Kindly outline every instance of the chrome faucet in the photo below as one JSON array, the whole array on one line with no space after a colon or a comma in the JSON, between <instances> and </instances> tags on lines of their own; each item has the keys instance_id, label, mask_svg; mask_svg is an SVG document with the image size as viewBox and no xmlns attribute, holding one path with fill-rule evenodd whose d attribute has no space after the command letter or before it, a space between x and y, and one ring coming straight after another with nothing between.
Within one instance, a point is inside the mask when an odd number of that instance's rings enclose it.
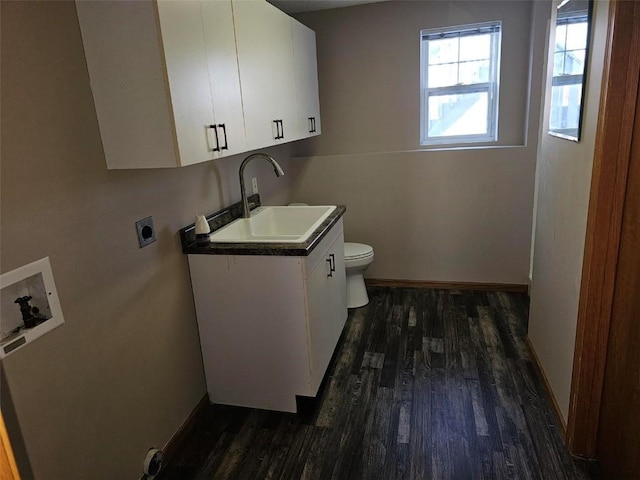
<instances>
[{"instance_id":1,"label":"chrome faucet","mask_svg":"<svg viewBox=\"0 0 640 480\"><path fill-rule=\"evenodd\" d=\"M250 218L250 212L247 199L244 178L243 176L245 167L248 162L255 158L262 157L272 164L276 176L280 177L284 175L284 171L274 158L269 155L262 153L255 153L246 157L240 165L239 176L241 191L242 207L243 209L242 218Z\"/></svg>"}]
</instances>

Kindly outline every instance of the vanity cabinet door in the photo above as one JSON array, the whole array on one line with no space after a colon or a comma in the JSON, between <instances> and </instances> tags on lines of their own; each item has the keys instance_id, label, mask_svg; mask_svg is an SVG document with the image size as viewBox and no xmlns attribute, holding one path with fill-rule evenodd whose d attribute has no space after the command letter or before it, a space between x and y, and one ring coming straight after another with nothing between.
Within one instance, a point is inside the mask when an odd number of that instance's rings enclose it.
<instances>
[{"instance_id":1,"label":"vanity cabinet door","mask_svg":"<svg viewBox=\"0 0 640 480\"><path fill-rule=\"evenodd\" d=\"M330 283L330 293L329 295L331 303L334 332L334 346L338 342L348 316L346 284L346 275L344 253L344 243L342 234L330 250L329 255L333 255L334 270L332 280Z\"/></svg>"},{"instance_id":2,"label":"vanity cabinet door","mask_svg":"<svg viewBox=\"0 0 640 480\"><path fill-rule=\"evenodd\" d=\"M315 395L325 373L336 346L347 317L345 272L344 267L344 247L342 221L317 248L324 252L316 258L310 274L306 281L306 291L308 307L307 320L308 327L311 389L311 394Z\"/></svg>"},{"instance_id":3,"label":"vanity cabinet door","mask_svg":"<svg viewBox=\"0 0 640 480\"><path fill-rule=\"evenodd\" d=\"M291 18L264 0L233 0L233 5L238 61L242 91L244 113L248 148L253 149L293 140L297 127L296 91L294 67Z\"/></svg>"},{"instance_id":4,"label":"vanity cabinet door","mask_svg":"<svg viewBox=\"0 0 640 480\"><path fill-rule=\"evenodd\" d=\"M328 250L312 271L306 282L308 309L308 318L307 318L309 341L310 384L311 394L315 395L321 383L334 350L336 342L333 314L333 306L331 295L333 279L332 274Z\"/></svg>"},{"instance_id":5,"label":"vanity cabinet door","mask_svg":"<svg viewBox=\"0 0 640 480\"><path fill-rule=\"evenodd\" d=\"M298 138L305 138L321 134L321 132L317 63L316 48L316 37L315 32L293 18L292 23L296 85L298 116Z\"/></svg>"}]
</instances>

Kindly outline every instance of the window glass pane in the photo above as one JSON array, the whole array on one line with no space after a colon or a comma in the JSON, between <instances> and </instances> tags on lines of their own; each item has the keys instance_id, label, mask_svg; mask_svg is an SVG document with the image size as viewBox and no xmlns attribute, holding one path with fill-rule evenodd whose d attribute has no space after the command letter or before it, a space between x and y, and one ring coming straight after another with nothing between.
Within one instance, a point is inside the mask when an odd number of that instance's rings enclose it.
<instances>
[{"instance_id":1,"label":"window glass pane","mask_svg":"<svg viewBox=\"0 0 640 480\"><path fill-rule=\"evenodd\" d=\"M444 63L457 62L458 60L458 38L444 38L446 39L432 40L428 41L428 61L429 65Z\"/></svg>"},{"instance_id":2,"label":"window glass pane","mask_svg":"<svg viewBox=\"0 0 640 480\"><path fill-rule=\"evenodd\" d=\"M562 51L566 49L566 25L558 25L556 28L555 51Z\"/></svg>"},{"instance_id":3,"label":"window glass pane","mask_svg":"<svg viewBox=\"0 0 640 480\"><path fill-rule=\"evenodd\" d=\"M445 29L441 31L434 29L422 30L421 83L422 90L420 128L422 145L485 142L495 141L497 137L495 118L498 106L497 95L491 97L490 92L497 90L497 81L499 62L501 22L492 22Z\"/></svg>"},{"instance_id":4,"label":"window glass pane","mask_svg":"<svg viewBox=\"0 0 640 480\"><path fill-rule=\"evenodd\" d=\"M564 74L564 61L565 53L563 52L558 52L554 53L554 59L553 76L559 76L563 74Z\"/></svg>"},{"instance_id":5,"label":"window glass pane","mask_svg":"<svg viewBox=\"0 0 640 480\"><path fill-rule=\"evenodd\" d=\"M489 59L491 52L491 34L482 34L480 35L464 36L460 38L460 61L481 60Z\"/></svg>"},{"instance_id":6,"label":"window glass pane","mask_svg":"<svg viewBox=\"0 0 640 480\"><path fill-rule=\"evenodd\" d=\"M428 137L439 137L488 134L488 92L476 92L465 94L430 96L428 100Z\"/></svg>"},{"instance_id":7,"label":"window glass pane","mask_svg":"<svg viewBox=\"0 0 640 480\"><path fill-rule=\"evenodd\" d=\"M580 102L582 90L582 83L577 84L561 85L552 87L550 129L561 133L566 129L568 134L572 129L577 132L580 112Z\"/></svg>"},{"instance_id":8,"label":"window glass pane","mask_svg":"<svg viewBox=\"0 0 640 480\"><path fill-rule=\"evenodd\" d=\"M484 83L489 81L489 60L483 60L479 61L460 63L459 66L460 71L459 76L459 83L464 84Z\"/></svg>"},{"instance_id":9,"label":"window glass pane","mask_svg":"<svg viewBox=\"0 0 640 480\"><path fill-rule=\"evenodd\" d=\"M428 87L431 88L454 85L458 83L457 75L458 63L448 64L429 66L428 71Z\"/></svg>"},{"instance_id":10,"label":"window glass pane","mask_svg":"<svg viewBox=\"0 0 640 480\"><path fill-rule=\"evenodd\" d=\"M587 29L587 22L581 22L567 25L567 37L566 48L567 50L582 49L586 49Z\"/></svg>"},{"instance_id":11,"label":"window glass pane","mask_svg":"<svg viewBox=\"0 0 640 480\"><path fill-rule=\"evenodd\" d=\"M568 51L565 56L564 73L568 75L582 74L584 69L585 50L578 50L574 51Z\"/></svg>"}]
</instances>

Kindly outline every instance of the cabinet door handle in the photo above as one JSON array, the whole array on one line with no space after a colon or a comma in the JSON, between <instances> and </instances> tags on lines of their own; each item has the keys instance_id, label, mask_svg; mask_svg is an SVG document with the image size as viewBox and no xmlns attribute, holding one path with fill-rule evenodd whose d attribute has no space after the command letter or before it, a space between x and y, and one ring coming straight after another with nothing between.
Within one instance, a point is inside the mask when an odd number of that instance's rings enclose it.
<instances>
[{"instance_id":1,"label":"cabinet door handle","mask_svg":"<svg viewBox=\"0 0 640 480\"><path fill-rule=\"evenodd\" d=\"M330 254L330 258L331 262L330 261L331 272L335 272L336 271L335 264L335 254Z\"/></svg>"},{"instance_id":2,"label":"cabinet door handle","mask_svg":"<svg viewBox=\"0 0 640 480\"><path fill-rule=\"evenodd\" d=\"M329 271L327 275L328 277L332 277L334 271L332 266L332 262L330 258L327 258L326 261L329 265Z\"/></svg>"},{"instance_id":3,"label":"cabinet door handle","mask_svg":"<svg viewBox=\"0 0 640 480\"><path fill-rule=\"evenodd\" d=\"M283 139L284 139L284 135L283 120L281 119L279 120L280 126L280 138Z\"/></svg>"},{"instance_id":4,"label":"cabinet door handle","mask_svg":"<svg viewBox=\"0 0 640 480\"><path fill-rule=\"evenodd\" d=\"M226 129L226 125L224 124L220 124L217 126L221 128L223 132L224 142L224 146L220 147L220 150L228 150L228 143Z\"/></svg>"},{"instance_id":5,"label":"cabinet door handle","mask_svg":"<svg viewBox=\"0 0 640 480\"><path fill-rule=\"evenodd\" d=\"M274 123L276 128L276 132L274 138L275 139L277 140L282 138L282 136L280 134L280 120L273 120L273 124Z\"/></svg>"},{"instance_id":6,"label":"cabinet door handle","mask_svg":"<svg viewBox=\"0 0 640 480\"><path fill-rule=\"evenodd\" d=\"M217 127L216 125L209 125L208 128L213 129L215 135L215 139L216 145L213 149L212 147L212 151L217 152L221 151L220 150L219 145L219 140L218 136Z\"/></svg>"},{"instance_id":7,"label":"cabinet door handle","mask_svg":"<svg viewBox=\"0 0 640 480\"><path fill-rule=\"evenodd\" d=\"M312 117L308 117L310 129L309 127L309 133L313 133L314 131L314 125L313 127L314 122L314 118Z\"/></svg>"}]
</instances>

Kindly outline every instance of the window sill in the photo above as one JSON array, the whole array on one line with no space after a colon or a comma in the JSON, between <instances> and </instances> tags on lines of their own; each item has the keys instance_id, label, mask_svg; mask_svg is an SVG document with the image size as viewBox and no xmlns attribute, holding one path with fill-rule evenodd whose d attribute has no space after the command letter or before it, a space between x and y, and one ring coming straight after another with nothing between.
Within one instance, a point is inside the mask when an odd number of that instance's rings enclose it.
<instances>
[{"instance_id":1,"label":"window sill","mask_svg":"<svg viewBox=\"0 0 640 480\"><path fill-rule=\"evenodd\" d=\"M487 144L457 144L453 145L439 144L434 145L423 145L419 148L412 151L421 151L425 152L440 151L454 151L477 150L505 149L514 148L524 148L528 146L525 144L511 144L507 145Z\"/></svg>"}]
</instances>

